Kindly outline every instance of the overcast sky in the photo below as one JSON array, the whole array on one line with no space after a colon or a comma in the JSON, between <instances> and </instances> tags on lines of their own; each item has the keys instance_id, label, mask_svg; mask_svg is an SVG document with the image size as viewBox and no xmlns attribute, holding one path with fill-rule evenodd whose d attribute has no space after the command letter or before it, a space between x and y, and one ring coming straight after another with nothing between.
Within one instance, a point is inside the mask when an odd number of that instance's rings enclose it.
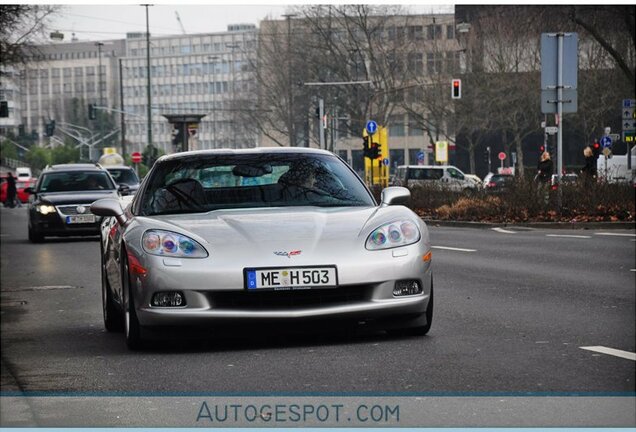
<instances>
[{"instance_id":1,"label":"overcast sky","mask_svg":"<svg viewBox=\"0 0 636 432\"><path fill-rule=\"evenodd\" d=\"M228 24L248 23L258 25L259 21L268 17L278 18L286 12L287 5L240 5L240 1L231 6L225 5L201 4L194 5L156 4L149 8L150 35L164 35L181 34L182 32L176 17L177 11L187 33L203 33L225 31ZM80 40L99 40L124 38L127 32L145 32L145 7L134 4L106 5L81 5L64 5L60 13L55 16L50 25L51 30L58 30L65 34L64 41L70 41L72 32ZM453 5L438 6L430 4L406 5L411 11L419 13L453 13Z\"/></svg>"}]
</instances>

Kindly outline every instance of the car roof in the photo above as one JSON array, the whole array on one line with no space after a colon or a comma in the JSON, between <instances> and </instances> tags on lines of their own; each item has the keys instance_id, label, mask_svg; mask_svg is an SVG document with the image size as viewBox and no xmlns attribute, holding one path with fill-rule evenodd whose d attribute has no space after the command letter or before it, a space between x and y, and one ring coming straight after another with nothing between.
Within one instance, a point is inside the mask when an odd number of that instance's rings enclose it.
<instances>
[{"instance_id":1,"label":"car roof","mask_svg":"<svg viewBox=\"0 0 636 432\"><path fill-rule=\"evenodd\" d=\"M85 171L89 170L90 171L103 171L104 169L100 165L92 164L85 164L80 163L76 164L59 164L48 166L45 168L44 172L55 171L78 171L80 170Z\"/></svg>"},{"instance_id":2,"label":"car roof","mask_svg":"<svg viewBox=\"0 0 636 432\"><path fill-rule=\"evenodd\" d=\"M242 149L225 149L203 150L183 152L173 153L173 154L161 156L157 161L165 161L191 157L192 156L232 155L244 154L291 153L324 154L322 155L334 155L334 154L326 150L303 147L256 147L258 148Z\"/></svg>"},{"instance_id":3,"label":"car roof","mask_svg":"<svg viewBox=\"0 0 636 432\"><path fill-rule=\"evenodd\" d=\"M103 168L107 170L114 169L125 169L134 170L134 168L129 166L121 165L110 165L106 166L103 166Z\"/></svg>"}]
</instances>

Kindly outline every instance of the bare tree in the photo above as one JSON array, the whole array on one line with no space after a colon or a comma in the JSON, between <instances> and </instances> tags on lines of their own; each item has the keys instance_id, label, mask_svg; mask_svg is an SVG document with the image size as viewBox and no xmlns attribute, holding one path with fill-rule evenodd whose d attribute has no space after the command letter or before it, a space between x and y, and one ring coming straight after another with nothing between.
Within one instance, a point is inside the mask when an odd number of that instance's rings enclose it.
<instances>
[{"instance_id":1,"label":"bare tree","mask_svg":"<svg viewBox=\"0 0 636 432\"><path fill-rule=\"evenodd\" d=\"M48 24L48 20L51 16L59 7L51 5L19 4L12 5L0 5L0 54L0 65L4 66L19 63L26 61L28 56L25 49L36 42L43 36Z\"/></svg>"}]
</instances>

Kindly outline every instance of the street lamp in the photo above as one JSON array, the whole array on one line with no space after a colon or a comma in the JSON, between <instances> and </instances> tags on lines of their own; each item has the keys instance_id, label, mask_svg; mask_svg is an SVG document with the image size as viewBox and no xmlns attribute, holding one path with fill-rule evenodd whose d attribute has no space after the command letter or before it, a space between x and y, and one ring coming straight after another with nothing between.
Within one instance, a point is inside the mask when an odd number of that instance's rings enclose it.
<instances>
[{"instance_id":1,"label":"street lamp","mask_svg":"<svg viewBox=\"0 0 636 432\"><path fill-rule=\"evenodd\" d=\"M220 57L215 55L213 56L207 56L208 60L213 60L212 67L212 76L213 88L214 90L212 94L213 110L212 109L213 117L212 140L212 148L216 148L216 129L217 125L216 118L217 120L216 113L216 62Z\"/></svg>"},{"instance_id":2,"label":"street lamp","mask_svg":"<svg viewBox=\"0 0 636 432\"><path fill-rule=\"evenodd\" d=\"M232 130L231 134L232 138L232 148L236 150L236 129L235 106L236 101L235 100L235 61L234 50L240 46L235 43L226 43L224 47L231 49L231 65L230 69L231 81L230 107L231 111L231 118Z\"/></svg>"},{"instance_id":3,"label":"street lamp","mask_svg":"<svg viewBox=\"0 0 636 432\"><path fill-rule=\"evenodd\" d=\"M291 18L296 16L296 14L283 14L282 16L286 18L287 22L287 56L288 78L288 122L289 142L289 146L293 147L295 143L295 137L293 113L293 100L292 77L292 67L291 60L292 62L291 49Z\"/></svg>"},{"instance_id":4,"label":"street lamp","mask_svg":"<svg viewBox=\"0 0 636 432\"><path fill-rule=\"evenodd\" d=\"M99 103L100 107L103 107L103 99L102 76L102 63L101 48L105 44L101 42L96 42L95 45L97 46L98 52L98 65L99 69L98 74L99 99Z\"/></svg>"}]
</instances>

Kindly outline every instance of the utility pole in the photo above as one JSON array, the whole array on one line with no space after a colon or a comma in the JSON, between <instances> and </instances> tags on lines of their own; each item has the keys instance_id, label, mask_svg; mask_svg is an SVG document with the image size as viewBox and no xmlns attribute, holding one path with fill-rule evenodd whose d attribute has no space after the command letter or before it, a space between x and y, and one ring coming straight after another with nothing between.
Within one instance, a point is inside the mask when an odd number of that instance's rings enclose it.
<instances>
[{"instance_id":1,"label":"utility pole","mask_svg":"<svg viewBox=\"0 0 636 432\"><path fill-rule=\"evenodd\" d=\"M101 42L96 42L95 44L98 50L98 66L99 70L98 75L99 99L99 106L104 106L103 96L102 75L102 63L101 48L104 44ZM97 119L98 123L98 128L100 135L103 130L103 116L101 116ZM89 153L89 160L90 158L90 151Z\"/></svg>"},{"instance_id":2,"label":"utility pole","mask_svg":"<svg viewBox=\"0 0 636 432\"><path fill-rule=\"evenodd\" d=\"M148 10L149 4L145 4L146 12L146 40L147 62L147 138L147 144L148 146L152 145L152 123L151 100L151 77L150 54L150 44L149 21L149 12Z\"/></svg>"},{"instance_id":3,"label":"utility pole","mask_svg":"<svg viewBox=\"0 0 636 432\"><path fill-rule=\"evenodd\" d=\"M291 147L295 146L295 138L293 108L293 99L292 76L292 71L291 40L291 18L297 16L294 14L283 14L282 16L286 17L287 23L287 57L288 79L288 122L289 142L289 146Z\"/></svg>"},{"instance_id":4,"label":"utility pole","mask_svg":"<svg viewBox=\"0 0 636 432\"><path fill-rule=\"evenodd\" d=\"M217 98L216 95L216 62L219 58L219 56L208 56L208 60L213 60L212 67L212 74L213 88L214 90L212 94L213 105L213 109L212 111L213 115L212 138L212 149L216 148L216 136L217 138L216 131L217 124L216 103Z\"/></svg>"},{"instance_id":5,"label":"utility pole","mask_svg":"<svg viewBox=\"0 0 636 432\"><path fill-rule=\"evenodd\" d=\"M125 116L124 105L123 78L123 67L122 60L123 59L119 58L119 63L120 101L120 118L121 140L122 156L125 156L127 154L126 143Z\"/></svg>"},{"instance_id":6,"label":"utility pole","mask_svg":"<svg viewBox=\"0 0 636 432\"><path fill-rule=\"evenodd\" d=\"M236 115L235 110L236 110L235 77L235 57L234 53L235 49L239 47L239 45L235 43L226 43L225 47L231 49L231 65L230 69L231 81L231 93L230 91L231 103L230 111L232 130L231 134L232 138L232 148L236 150Z\"/></svg>"}]
</instances>

